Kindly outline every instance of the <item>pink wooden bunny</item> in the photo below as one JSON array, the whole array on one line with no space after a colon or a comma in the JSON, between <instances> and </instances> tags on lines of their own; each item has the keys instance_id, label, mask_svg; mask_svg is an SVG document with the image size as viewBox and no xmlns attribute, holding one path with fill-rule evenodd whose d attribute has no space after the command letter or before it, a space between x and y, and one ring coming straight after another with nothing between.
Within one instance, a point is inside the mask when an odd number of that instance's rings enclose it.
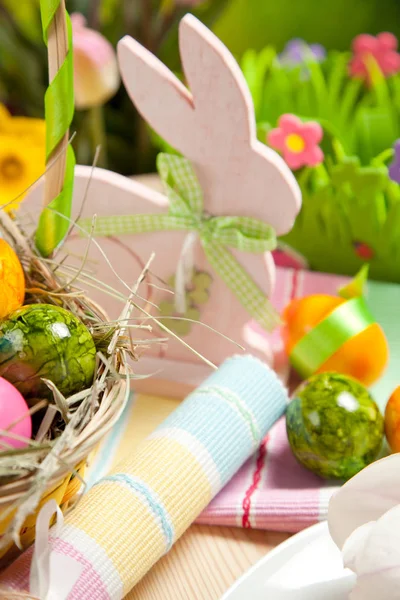
<instances>
[{"instance_id":1,"label":"pink wooden bunny","mask_svg":"<svg viewBox=\"0 0 400 600\"><path fill-rule=\"evenodd\" d=\"M290 170L278 155L256 139L254 112L249 91L239 67L225 46L200 22L191 15L185 15L180 24L179 39L182 64L190 91L155 57L131 37L125 37L119 42L118 53L122 77L131 99L147 122L170 144L190 160L203 190L205 212L214 216L243 216L256 218L270 224L279 236L289 231L300 208L301 200L299 188ZM75 214L79 212L88 182L91 177L81 217L141 214L167 213L169 204L166 196L139 183L105 170L77 166L74 198ZM98 240L120 277L131 284L153 251L157 254L150 270L165 282L174 275L186 235L180 231L164 231L153 233L106 237ZM210 274L209 291L209 300L199 308L201 322L246 346L246 326L251 317L206 259L198 239L194 249L195 270ZM170 339L166 350L155 344L146 349L147 359L140 361L141 370L165 370L161 377L196 384L207 372L202 362L176 339ZM215 364L236 351L232 343L201 325L191 325L183 340ZM230 249L232 253L253 280L266 295L270 295L273 289L275 270L271 253L252 254ZM108 267L95 247L89 252L92 263L99 270L101 260L101 279L116 292L128 292ZM174 297L144 283L140 292L157 305L172 302ZM114 318L122 306L117 301L98 297ZM75 236L69 243L69 249L81 255L86 242ZM262 360L268 358L268 347L253 349ZM38 188L31 194L37 198L40 192ZM157 309L150 308L151 313L157 316Z\"/></svg>"}]
</instances>

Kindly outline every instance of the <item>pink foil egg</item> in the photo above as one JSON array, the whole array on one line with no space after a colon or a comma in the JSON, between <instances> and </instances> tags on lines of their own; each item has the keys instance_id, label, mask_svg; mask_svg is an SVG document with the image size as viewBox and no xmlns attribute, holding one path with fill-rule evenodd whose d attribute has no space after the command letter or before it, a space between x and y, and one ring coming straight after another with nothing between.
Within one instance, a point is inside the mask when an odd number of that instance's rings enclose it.
<instances>
[{"instance_id":1,"label":"pink foil egg","mask_svg":"<svg viewBox=\"0 0 400 600\"><path fill-rule=\"evenodd\" d=\"M6 430L13 422L18 421L9 431L20 436L30 439L32 434L32 424L31 417L28 413L29 409L25 400L18 390L10 383L5 379L0 377L0 430ZM6 444L15 448L22 448L28 446L27 442L4 435L0 435L0 451L6 449ZM22 415L26 415L25 417L21 419Z\"/></svg>"}]
</instances>

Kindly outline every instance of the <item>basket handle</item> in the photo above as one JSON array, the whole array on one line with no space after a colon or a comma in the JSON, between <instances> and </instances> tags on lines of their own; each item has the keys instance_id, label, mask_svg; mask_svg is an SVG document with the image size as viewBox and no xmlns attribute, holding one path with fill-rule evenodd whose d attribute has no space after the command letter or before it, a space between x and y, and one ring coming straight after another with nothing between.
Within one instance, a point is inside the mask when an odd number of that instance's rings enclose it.
<instances>
[{"instance_id":1,"label":"basket handle","mask_svg":"<svg viewBox=\"0 0 400 600\"><path fill-rule=\"evenodd\" d=\"M65 60L68 52L68 39L65 0L61 0L48 30L48 62L49 84L50 86L59 71ZM44 206L48 206L52 200L60 194L63 188L65 176L66 164L66 151L68 143L69 129L67 129L61 140L47 157L46 165L50 163L58 156L53 167L47 170L45 180L45 189L43 202Z\"/></svg>"},{"instance_id":2,"label":"basket handle","mask_svg":"<svg viewBox=\"0 0 400 600\"><path fill-rule=\"evenodd\" d=\"M68 39L65 0L61 0L55 13L48 30L48 40L47 44L48 52L49 84L50 86L59 71L66 58L68 51ZM60 194L64 186L65 170L67 159L67 151L69 130L67 129L62 139L47 157L46 165L51 164L55 157L58 157L51 169L47 169L45 188L43 202L43 206L48 206L52 200Z\"/></svg>"},{"instance_id":3,"label":"basket handle","mask_svg":"<svg viewBox=\"0 0 400 600\"><path fill-rule=\"evenodd\" d=\"M69 144L69 130L74 114L72 33L71 23L65 5L65 0L41 0L40 4L44 39L48 49L49 83L45 97L46 139L46 171L42 212L40 216L35 240L37 248L43 256L49 256L64 239L68 232L70 226L75 160L72 148Z\"/></svg>"}]
</instances>

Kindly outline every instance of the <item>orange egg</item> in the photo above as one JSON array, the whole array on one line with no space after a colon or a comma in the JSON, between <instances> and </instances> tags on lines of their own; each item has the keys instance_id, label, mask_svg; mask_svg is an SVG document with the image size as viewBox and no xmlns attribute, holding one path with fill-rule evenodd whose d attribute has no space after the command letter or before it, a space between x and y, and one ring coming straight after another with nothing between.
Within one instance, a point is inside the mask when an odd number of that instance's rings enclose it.
<instances>
[{"instance_id":1,"label":"orange egg","mask_svg":"<svg viewBox=\"0 0 400 600\"><path fill-rule=\"evenodd\" d=\"M385 412L385 432L387 440L392 452L400 452L400 387L399 385L392 394L387 404Z\"/></svg>"},{"instance_id":2,"label":"orange egg","mask_svg":"<svg viewBox=\"0 0 400 600\"><path fill-rule=\"evenodd\" d=\"M387 363L389 354L386 338L380 326L374 323L344 343L316 372L327 372L332 371L351 376L355 378L368 387L381 376ZM289 355L299 340L333 311L338 306L347 301L343 298L320 294L293 300L286 308L283 314L284 327L282 332L286 351Z\"/></svg>"},{"instance_id":3,"label":"orange egg","mask_svg":"<svg viewBox=\"0 0 400 600\"><path fill-rule=\"evenodd\" d=\"M0 318L4 318L23 304L25 293L25 282L23 270L19 260L16 254L9 244L4 240L0 238Z\"/></svg>"}]
</instances>

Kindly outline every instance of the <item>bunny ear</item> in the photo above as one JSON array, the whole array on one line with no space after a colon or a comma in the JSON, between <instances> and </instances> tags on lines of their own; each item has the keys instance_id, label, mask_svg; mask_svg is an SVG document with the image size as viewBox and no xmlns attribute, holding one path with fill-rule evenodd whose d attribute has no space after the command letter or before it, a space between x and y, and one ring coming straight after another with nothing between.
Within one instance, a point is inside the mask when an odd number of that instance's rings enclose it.
<instances>
[{"instance_id":1,"label":"bunny ear","mask_svg":"<svg viewBox=\"0 0 400 600\"><path fill-rule=\"evenodd\" d=\"M204 162L204 154L207 144L203 141L207 136L207 128L212 130L212 139L224 139L225 143L220 145L224 152L229 142L227 136L248 144L255 135L255 120L251 96L241 70L233 57L227 49L211 31L192 15L188 14L180 22L179 36L182 65L192 93L186 88L166 66L140 44L128 36L124 37L118 44L118 57L122 78L132 101L142 116L161 137L191 160Z\"/></svg>"},{"instance_id":2,"label":"bunny ear","mask_svg":"<svg viewBox=\"0 0 400 600\"><path fill-rule=\"evenodd\" d=\"M180 22L179 31L179 41L181 60L184 72L194 99L194 103L198 122L211 126L216 138L218 132L225 137L230 131L236 139L249 142L256 132L253 102L243 74L235 59L222 42L203 24L191 14L187 14ZM206 136L206 131L202 130L202 135Z\"/></svg>"},{"instance_id":3,"label":"bunny ear","mask_svg":"<svg viewBox=\"0 0 400 600\"><path fill-rule=\"evenodd\" d=\"M400 457L397 453L375 462L365 468L346 483L330 500L328 514L328 521L330 533L335 543L341 548L352 532L362 525L378 519L387 511L400 503Z\"/></svg>"},{"instance_id":4,"label":"bunny ear","mask_svg":"<svg viewBox=\"0 0 400 600\"><path fill-rule=\"evenodd\" d=\"M125 36L118 44L118 57L121 75L130 98L142 116L157 133L183 154L186 154L187 144L190 139L193 128L193 98L187 89L168 68L151 53L131 37Z\"/></svg>"}]
</instances>

